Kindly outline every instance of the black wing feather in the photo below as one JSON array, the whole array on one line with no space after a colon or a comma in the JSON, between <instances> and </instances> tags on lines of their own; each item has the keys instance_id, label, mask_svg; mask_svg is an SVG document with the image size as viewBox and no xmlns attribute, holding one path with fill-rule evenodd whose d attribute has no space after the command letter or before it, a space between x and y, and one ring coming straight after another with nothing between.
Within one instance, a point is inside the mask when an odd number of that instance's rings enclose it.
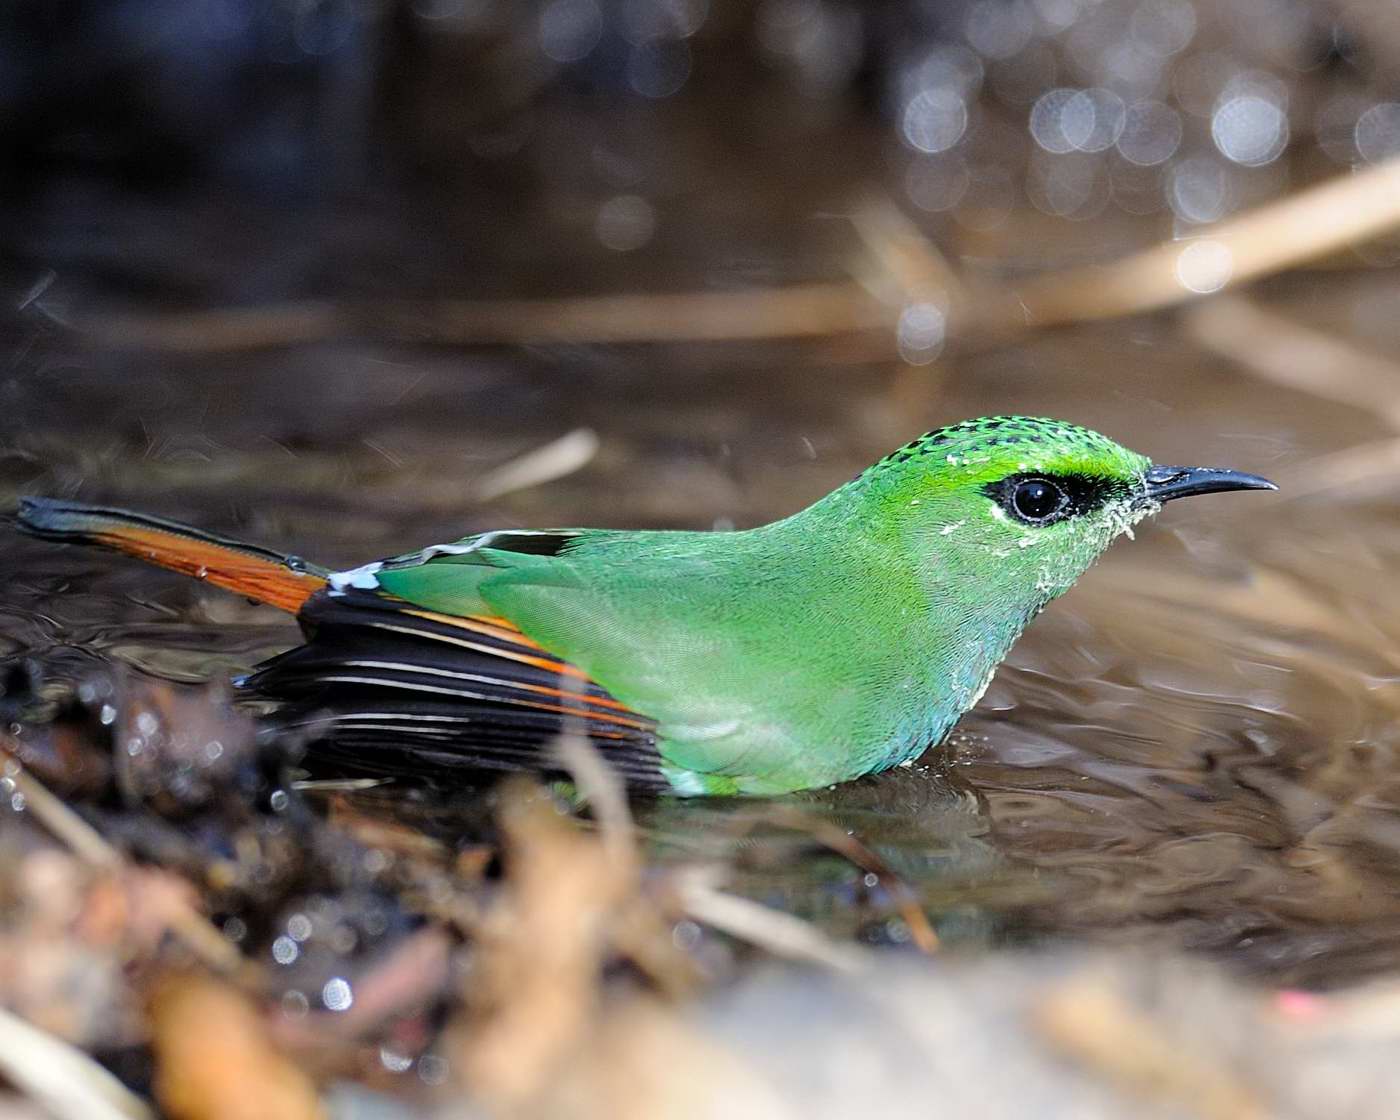
<instances>
[{"instance_id":1,"label":"black wing feather","mask_svg":"<svg viewBox=\"0 0 1400 1120\"><path fill-rule=\"evenodd\" d=\"M561 733L582 734L596 744L605 760L635 789L659 791L669 788L660 768L654 722L627 709L573 667L547 653L497 619L449 619L376 592L355 590L318 592L299 614L307 642L268 661L240 683L248 693L282 702L269 721L277 729L307 737L311 758L361 772L425 775L439 770L558 770L548 750Z\"/></svg>"}]
</instances>

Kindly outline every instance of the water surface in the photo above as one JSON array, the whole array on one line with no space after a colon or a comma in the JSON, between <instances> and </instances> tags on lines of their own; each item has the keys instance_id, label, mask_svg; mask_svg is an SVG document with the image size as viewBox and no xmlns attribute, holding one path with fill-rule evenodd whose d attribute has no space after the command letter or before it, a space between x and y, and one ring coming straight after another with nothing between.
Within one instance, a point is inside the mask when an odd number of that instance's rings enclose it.
<instances>
[{"instance_id":1,"label":"water surface","mask_svg":"<svg viewBox=\"0 0 1400 1120\"><path fill-rule=\"evenodd\" d=\"M743 526L795 510L919 431L971 415L1013 411L1055 415L1101 429L1161 461L1226 465L1279 478L1282 493L1213 496L1175 504L1109 555L1031 627L975 711L916 767L791 800L855 833L906 880L950 946L1062 938L1182 945L1207 950L1276 982L1336 983L1400 964L1399 605L1391 576L1400 564L1395 486L1383 470L1349 486L1313 486L1332 454L1388 435L1376 417L1263 384L1196 347L1171 318L1071 330L915 370L828 344L475 352L347 342L233 356L124 354L85 349L53 333L29 338L5 387L6 489L126 504L346 565L485 528L522 525ZM296 630L278 613L118 558L9 537L0 559L0 642L7 657L33 657L55 681L80 679L113 663L180 682L224 677L295 640ZM878 884L800 832L753 823L751 803L639 805L651 849L661 858L737 857L737 887L850 936L898 942L907 935ZM602 449L578 474L483 505L469 498L468 483L513 456L582 425L598 431ZM1278 282L1264 293L1277 309L1303 319L1375 303L1380 285L1360 274L1333 282L1324 300L1311 283ZM1373 349L1400 352L1393 330L1373 317L1352 320ZM452 805L434 810L432 827L452 832ZM377 791L369 803L392 811L395 793Z\"/></svg>"}]
</instances>

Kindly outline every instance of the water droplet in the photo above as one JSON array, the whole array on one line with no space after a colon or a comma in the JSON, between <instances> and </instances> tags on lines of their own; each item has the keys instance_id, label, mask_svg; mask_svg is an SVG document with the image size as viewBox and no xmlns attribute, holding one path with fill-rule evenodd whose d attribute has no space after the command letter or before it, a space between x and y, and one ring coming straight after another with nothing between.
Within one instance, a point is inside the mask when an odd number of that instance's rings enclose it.
<instances>
[{"instance_id":1,"label":"water droplet","mask_svg":"<svg viewBox=\"0 0 1400 1120\"><path fill-rule=\"evenodd\" d=\"M626 70L629 85L638 93L652 99L664 99L679 92L689 78L692 66L690 48L684 40L646 42L632 48L628 58Z\"/></svg>"},{"instance_id":2,"label":"water droplet","mask_svg":"<svg viewBox=\"0 0 1400 1120\"><path fill-rule=\"evenodd\" d=\"M1189 45L1196 32L1197 22L1195 10L1187 0L1147 0L1133 12L1130 23L1130 33L1133 44L1141 50L1157 58L1167 58L1180 52Z\"/></svg>"},{"instance_id":3,"label":"water droplet","mask_svg":"<svg viewBox=\"0 0 1400 1120\"><path fill-rule=\"evenodd\" d=\"M678 949L686 952L694 950L701 940L703 932L698 924L689 920L683 920L676 923L672 930L672 943Z\"/></svg>"},{"instance_id":4,"label":"water droplet","mask_svg":"<svg viewBox=\"0 0 1400 1120\"><path fill-rule=\"evenodd\" d=\"M1066 118L1066 110L1078 95L1080 91L1068 88L1059 88L1048 91L1037 100L1032 108L1029 125L1032 137L1039 146L1049 152L1062 154L1074 150L1075 145L1069 134L1071 128L1085 132L1093 126L1091 120L1086 124ZM1082 102L1080 111L1091 106Z\"/></svg>"}]
</instances>

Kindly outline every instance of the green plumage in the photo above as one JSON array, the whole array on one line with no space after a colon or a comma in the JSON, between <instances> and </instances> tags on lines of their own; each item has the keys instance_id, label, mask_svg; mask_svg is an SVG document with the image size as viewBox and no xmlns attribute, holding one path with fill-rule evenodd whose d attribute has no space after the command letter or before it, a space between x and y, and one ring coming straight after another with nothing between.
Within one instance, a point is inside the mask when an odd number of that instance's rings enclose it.
<instances>
[{"instance_id":1,"label":"green plumage","mask_svg":"<svg viewBox=\"0 0 1400 1120\"><path fill-rule=\"evenodd\" d=\"M1117 535L1159 507L1148 481L1149 460L1092 431L1051 420L1001 416L933 431L892 454L840 489L785 520L739 532L560 531L538 555L528 534L485 534L350 573L348 578L442 613L501 615L546 649L578 667L628 707L655 720L664 773L677 793L769 794L829 784L897 765L936 743L978 698L1024 625L1051 599L1067 590ZM1017 517L1008 488L1029 479L1058 488L1072 507L1041 523Z\"/></svg>"}]
</instances>

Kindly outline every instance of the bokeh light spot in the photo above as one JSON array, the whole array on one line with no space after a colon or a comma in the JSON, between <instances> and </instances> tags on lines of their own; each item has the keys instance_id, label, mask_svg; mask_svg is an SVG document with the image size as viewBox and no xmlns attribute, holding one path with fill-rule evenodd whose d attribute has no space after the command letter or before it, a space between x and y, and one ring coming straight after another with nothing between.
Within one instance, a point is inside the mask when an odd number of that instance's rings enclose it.
<instances>
[{"instance_id":1,"label":"bokeh light spot","mask_svg":"<svg viewBox=\"0 0 1400 1120\"><path fill-rule=\"evenodd\" d=\"M596 235L601 243L609 249L622 252L638 249L650 240L655 230L656 218L654 209L648 201L636 195L620 195L607 200L599 209L595 224Z\"/></svg>"},{"instance_id":2,"label":"bokeh light spot","mask_svg":"<svg viewBox=\"0 0 1400 1120\"><path fill-rule=\"evenodd\" d=\"M968 120L967 105L958 93L948 88L922 89L909 100L902 116L902 134L909 146L926 153L942 152L954 146L966 131Z\"/></svg>"},{"instance_id":3,"label":"bokeh light spot","mask_svg":"<svg viewBox=\"0 0 1400 1120\"><path fill-rule=\"evenodd\" d=\"M901 312L897 327L897 342L901 356L908 364L923 365L933 362L942 350L946 334L947 319L944 309L930 300L907 305Z\"/></svg>"},{"instance_id":4,"label":"bokeh light spot","mask_svg":"<svg viewBox=\"0 0 1400 1120\"><path fill-rule=\"evenodd\" d=\"M1355 146L1358 155L1367 162L1379 162L1400 154L1400 102L1383 102L1375 105L1365 111L1357 121L1355 129Z\"/></svg>"},{"instance_id":5,"label":"bokeh light spot","mask_svg":"<svg viewBox=\"0 0 1400 1120\"><path fill-rule=\"evenodd\" d=\"M1231 161L1247 166L1261 166L1277 159L1287 145L1289 131L1287 118L1279 106L1263 97L1245 93L1225 100L1212 113L1211 132L1217 149Z\"/></svg>"},{"instance_id":6,"label":"bokeh light spot","mask_svg":"<svg viewBox=\"0 0 1400 1120\"><path fill-rule=\"evenodd\" d=\"M602 14L596 0L551 0L539 14L539 36L541 51L555 62L568 63L580 61L591 53L601 38L603 27Z\"/></svg>"},{"instance_id":7,"label":"bokeh light spot","mask_svg":"<svg viewBox=\"0 0 1400 1120\"><path fill-rule=\"evenodd\" d=\"M1194 293L1207 294L1219 291L1229 282L1233 272L1233 252L1221 241L1208 239L1192 242L1183 248L1177 259L1176 276L1183 287Z\"/></svg>"},{"instance_id":8,"label":"bokeh light spot","mask_svg":"<svg viewBox=\"0 0 1400 1120\"><path fill-rule=\"evenodd\" d=\"M1179 147L1183 132L1181 118L1175 110L1160 101L1144 100L1132 103L1125 111L1124 124L1116 144L1119 154L1130 163L1144 167L1156 166L1171 158Z\"/></svg>"}]
</instances>

